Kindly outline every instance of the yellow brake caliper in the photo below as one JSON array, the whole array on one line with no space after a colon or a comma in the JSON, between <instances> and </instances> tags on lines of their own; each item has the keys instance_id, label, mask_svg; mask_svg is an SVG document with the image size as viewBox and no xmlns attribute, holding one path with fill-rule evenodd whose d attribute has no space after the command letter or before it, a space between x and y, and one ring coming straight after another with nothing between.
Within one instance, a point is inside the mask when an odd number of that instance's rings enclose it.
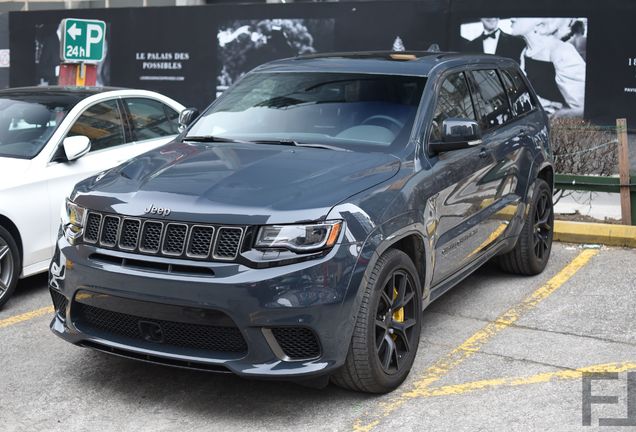
<instances>
[{"instance_id":1,"label":"yellow brake caliper","mask_svg":"<svg viewBox=\"0 0 636 432\"><path fill-rule=\"evenodd\" d=\"M404 307L402 307L397 310L393 312L393 320L397 322L404 322ZM397 290L394 286L393 293L393 301L397 300L398 292ZM393 334L392 333L391 337L395 340L397 339L397 335Z\"/></svg>"}]
</instances>

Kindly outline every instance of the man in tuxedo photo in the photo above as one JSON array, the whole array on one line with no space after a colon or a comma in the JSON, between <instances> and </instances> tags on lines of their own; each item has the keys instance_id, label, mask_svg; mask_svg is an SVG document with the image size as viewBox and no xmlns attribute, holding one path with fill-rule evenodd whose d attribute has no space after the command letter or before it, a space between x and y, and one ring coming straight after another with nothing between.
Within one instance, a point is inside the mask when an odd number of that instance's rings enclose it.
<instances>
[{"instance_id":1,"label":"man in tuxedo photo","mask_svg":"<svg viewBox=\"0 0 636 432\"><path fill-rule=\"evenodd\" d=\"M525 46L525 44L522 38L505 33L499 27L499 18L480 18L484 29L482 34L473 40L466 42L466 51L471 52L481 52L489 54L494 54L512 59L519 63L520 55Z\"/></svg>"}]
</instances>

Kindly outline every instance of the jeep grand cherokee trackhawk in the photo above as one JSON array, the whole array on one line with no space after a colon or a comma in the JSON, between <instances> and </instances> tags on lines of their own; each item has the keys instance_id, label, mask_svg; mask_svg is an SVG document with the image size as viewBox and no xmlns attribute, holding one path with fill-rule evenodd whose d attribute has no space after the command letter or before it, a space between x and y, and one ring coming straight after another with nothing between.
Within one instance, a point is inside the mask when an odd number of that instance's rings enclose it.
<instances>
[{"instance_id":1,"label":"jeep grand cherokee trackhawk","mask_svg":"<svg viewBox=\"0 0 636 432\"><path fill-rule=\"evenodd\" d=\"M550 255L553 225L552 190L553 172L546 117L522 72L514 62L493 56L431 52L373 53L306 56L267 63L250 72L199 116L192 108L181 113L182 133L176 140L78 184L67 201L67 215L50 270L50 288L55 310L51 331L71 343L126 357L162 364L255 377L326 383L328 377L338 385L360 391L382 393L396 388L406 378L418 347L423 308L493 257L505 271L529 276L543 271Z\"/></svg>"}]
</instances>

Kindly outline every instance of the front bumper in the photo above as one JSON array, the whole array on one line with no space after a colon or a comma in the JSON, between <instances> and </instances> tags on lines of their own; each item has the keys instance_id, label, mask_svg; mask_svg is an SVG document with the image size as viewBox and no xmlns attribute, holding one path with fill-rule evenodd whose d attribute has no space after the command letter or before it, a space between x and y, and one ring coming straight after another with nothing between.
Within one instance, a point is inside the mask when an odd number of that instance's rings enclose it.
<instances>
[{"instance_id":1,"label":"front bumper","mask_svg":"<svg viewBox=\"0 0 636 432\"><path fill-rule=\"evenodd\" d=\"M260 269L252 269L236 263L207 263L215 275L169 273L127 267L93 257L124 254L86 245L71 246L61 237L50 269L49 284L57 310L50 330L68 342L131 358L175 366L232 373L254 377L305 378L329 373L344 364L356 314L353 310L364 267L358 264L359 247L355 244L337 244L325 257L290 265ZM318 344L318 353L310 358L289 356L288 345L281 344L275 329L282 329L285 334L314 334ZM226 327L235 327L245 343L245 348L217 349L215 343L225 341L216 330L229 331ZM188 338L192 328L209 330L212 325L216 342L191 345L175 342L176 338ZM87 321L86 310L92 313L96 310L108 314L110 323L117 322L116 330L95 326L95 321ZM186 263L165 258L143 257L154 262ZM136 334L137 324L142 337Z\"/></svg>"}]
</instances>

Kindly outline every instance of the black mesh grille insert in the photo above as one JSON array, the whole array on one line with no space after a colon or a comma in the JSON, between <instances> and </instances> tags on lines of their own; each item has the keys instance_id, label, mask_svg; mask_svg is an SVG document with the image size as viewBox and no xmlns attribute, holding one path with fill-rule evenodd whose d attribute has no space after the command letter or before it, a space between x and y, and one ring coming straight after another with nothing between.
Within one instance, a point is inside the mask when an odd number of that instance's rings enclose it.
<instances>
[{"instance_id":1,"label":"black mesh grille insert","mask_svg":"<svg viewBox=\"0 0 636 432\"><path fill-rule=\"evenodd\" d=\"M194 257L206 257L210 254L211 244L214 234L214 228L205 226L194 226L191 231L187 254Z\"/></svg>"},{"instance_id":2,"label":"black mesh grille insert","mask_svg":"<svg viewBox=\"0 0 636 432\"><path fill-rule=\"evenodd\" d=\"M168 224L167 226L163 244L163 248L162 252L166 254L173 255L181 255L183 252L186 239L187 225L179 224Z\"/></svg>"},{"instance_id":3,"label":"black mesh grille insert","mask_svg":"<svg viewBox=\"0 0 636 432\"><path fill-rule=\"evenodd\" d=\"M147 252L158 252L160 244L163 224L158 222L152 222L148 221L144 223L140 249Z\"/></svg>"},{"instance_id":4,"label":"black mesh grille insert","mask_svg":"<svg viewBox=\"0 0 636 432\"><path fill-rule=\"evenodd\" d=\"M84 234L84 239L85 241L93 243L97 242L99 234L99 229L102 217L100 214L94 213L89 213L87 219L86 226Z\"/></svg>"},{"instance_id":5,"label":"black mesh grille insert","mask_svg":"<svg viewBox=\"0 0 636 432\"><path fill-rule=\"evenodd\" d=\"M301 359L314 358L320 356L320 347L317 339L314 333L310 329L302 327L279 327L270 329L284 353L291 359Z\"/></svg>"},{"instance_id":6,"label":"black mesh grille insert","mask_svg":"<svg viewBox=\"0 0 636 432\"><path fill-rule=\"evenodd\" d=\"M238 327L224 327L150 319L111 311L80 303L74 303L73 312L76 317L75 321L78 326L88 330L92 328L108 333L133 339L149 341L146 335L142 334L142 327L146 322L159 327L162 341L155 343L173 346L217 352L243 353L247 351L247 345Z\"/></svg>"},{"instance_id":7,"label":"black mesh grille insert","mask_svg":"<svg viewBox=\"0 0 636 432\"><path fill-rule=\"evenodd\" d=\"M136 248L140 229L141 222L139 220L129 219L125 219L122 223L122 227L119 240L119 248L125 249L132 250Z\"/></svg>"},{"instance_id":8,"label":"black mesh grille insert","mask_svg":"<svg viewBox=\"0 0 636 432\"><path fill-rule=\"evenodd\" d=\"M100 238L100 244L107 246L115 246L117 242L117 238L119 225L119 218L114 216L106 216L105 215Z\"/></svg>"},{"instance_id":9,"label":"black mesh grille insert","mask_svg":"<svg viewBox=\"0 0 636 432\"><path fill-rule=\"evenodd\" d=\"M65 318L66 310L68 302L64 295L50 288L50 292L55 310L62 318Z\"/></svg>"},{"instance_id":10,"label":"black mesh grille insert","mask_svg":"<svg viewBox=\"0 0 636 432\"><path fill-rule=\"evenodd\" d=\"M86 222L86 226L83 239L86 243L90 243L127 252L158 255L173 257L194 259L203 261L212 260L234 261L241 250L241 246L245 232L245 227L233 226L221 226L188 222L148 219L141 217L133 217L89 211Z\"/></svg>"},{"instance_id":11,"label":"black mesh grille insert","mask_svg":"<svg viewBox=\"0 0 636 432\"><path fill-rule=\"evenodd\" d=\"M242 234L242 229L238 228L231 228L224 227L220 228L214 251L214 257L224 259L234 259L238 253L238 251Z\"/></svg>"}]
</instances>

